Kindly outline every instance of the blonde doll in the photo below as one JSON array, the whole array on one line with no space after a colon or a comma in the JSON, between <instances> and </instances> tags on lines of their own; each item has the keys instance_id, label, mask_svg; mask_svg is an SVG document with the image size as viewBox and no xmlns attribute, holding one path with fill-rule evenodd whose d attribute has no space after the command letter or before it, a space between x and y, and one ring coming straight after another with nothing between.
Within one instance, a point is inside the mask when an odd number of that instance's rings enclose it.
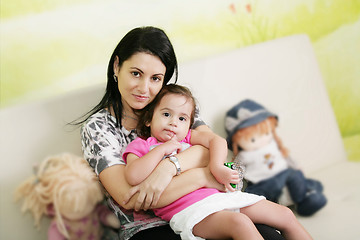
<instances>
[{"instance_id":1,"label":"blonde doll","mask_svg":"<svg viewBox=\"0 0 360 240\"><path fill-rule=\"evenodd\" d=\"M243 163L245 167L244 179L249 183L245 191L247 192L265 196L269 201L278 202L279 198L285 187L289 190L290 196L296 207L298 213L305 216L312 215L326 204L326 199L322 192L322 184L318 181L305 178L301 170L296 169L289 159L289 154L276 133L276 128L278 121L278 117L253 100L243 100L227 112L225 121L226 129L228 135L227 139L229 148L233 150L235 161Z\"/></svg>"},{"instance_id":2,"label":"blonde doll","mask_svg":"<svg viewBox=\"0 0 360 240\"><path fill-rule=\"evenodd\" d=\"M48 239L52 240L57 239L100 239L102 232L100 222L110 226L118 228L119 224L117 217L103 205L98 203L103 200L103 195L96 176L86 161L84 159L68 153L50 157L41 162L37 169L35 174L22 183L16 190L15 194L17 200L23 199L22 212L30 211L35 219L35 226L39 228L41 218L45 215L52 217L52 221L49 227L48 234Z\"/></svg>"}]
</instances>

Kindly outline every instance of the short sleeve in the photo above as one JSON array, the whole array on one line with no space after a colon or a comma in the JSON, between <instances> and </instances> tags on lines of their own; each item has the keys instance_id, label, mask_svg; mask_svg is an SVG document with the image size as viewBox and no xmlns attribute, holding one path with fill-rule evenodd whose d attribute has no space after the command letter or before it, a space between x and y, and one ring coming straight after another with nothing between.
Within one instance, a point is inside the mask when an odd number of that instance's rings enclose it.
<instances>
[{"instance_id":1,"label":"short sleeve","mask_svg":"<svg viewBox=\"0 0 360 240\"><path fill-rule=\"evenodd\" d=\"M134 140L135 141L130 142L126 148L126 149L123 154L123 159L126 164L127 162L126 158L129 153L132 153L139 157L141 157L143 156L149 152L149 147L150 147L147 141L142 139L142 138L139 137Z\"/></svg>"},{"instance_id":2,"label":"short sleeve","mask_svg":"<svg viewBox=\"0 0 360 240\"><path fill-rule=\"evenodd\" d=\"M200 117L200 111L198 107L199 106L196 106L195 113L194 122L191 128L194 129L195 129L200 126L202 125L206 125L206 124Z\"/></svg>"},{"instance_id":3,"label":"short sleeve","mask_svg":"<svg viewBox=\"0 0 360 240\"><path fill-rule=\"evenodd\" d=\"M128 143L128 142L124 133L120 131L120 129L116 127L115 121L113 121L103 112L99 112L90 117L87 122L85 122L81 129L81 138L83 154L84 158L88 161L90 165L95 171L97 175L101 173L105 168L118 164L125 164L122 158L122 153L125 149Z\"/></svg>"}]
</instances>

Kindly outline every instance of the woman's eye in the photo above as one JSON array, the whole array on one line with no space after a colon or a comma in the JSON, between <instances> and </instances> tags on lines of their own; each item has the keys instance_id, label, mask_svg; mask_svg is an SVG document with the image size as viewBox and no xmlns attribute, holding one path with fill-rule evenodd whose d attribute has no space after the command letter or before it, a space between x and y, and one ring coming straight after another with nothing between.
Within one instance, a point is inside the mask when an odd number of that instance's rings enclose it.
<instances>
[{"instance_id":1,"label":"woman's eye","mask_svg":"<svg viewBox=\"0 0 360 240\"><path fill-rule=\"evenodd\" d=\"M138 72L132 72L132 75L136 77L140 76L140 73Z\"/></svg>"},{"instance_id":2,"label":"woman's eye","mask_svg":"<svg viewBox=\"0 0 360 240\"><path fill-rule=\"evenodd\" d=\"M158 77L155 76L151 78L153 79L151 80L156 81L160 81L162 80Z\"/></svg>"}]
</instances>

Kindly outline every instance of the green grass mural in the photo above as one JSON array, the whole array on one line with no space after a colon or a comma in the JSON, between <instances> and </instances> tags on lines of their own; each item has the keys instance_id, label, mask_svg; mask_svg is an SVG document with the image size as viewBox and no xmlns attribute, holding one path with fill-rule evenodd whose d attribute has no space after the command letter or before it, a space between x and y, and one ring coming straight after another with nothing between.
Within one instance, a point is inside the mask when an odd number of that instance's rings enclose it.
<instances>
[{"instance_id":1,"label":"green grass mural","mask_svg":"<svg viewBox=\"0 0 360 240\"><path fill-rule=\"evenodd\" d=\"M237 4L230 4L228 11L220 12L216 18L207 18L199 17L187 24L179 23L176 38L184 38L188 43L207 44L213 47L208 54L224 51L294 34L306 33L311 39L320 67L344 142L349 160L360 161L360 69L357 65L360 61L360 0L349 1L329 0L305 1L296 5L290 10L285 11L282 7L283 1L271 1L271 12L268 5L261 5L266 1L244 1Z\"/></svg>"},{"instance_id":2,"label":"green grass mural","mask_svg":"<svg viewBox=\"0 0 360 240\"><path fill-rule=\"evenodd\" d=\"M106 64L115 44L131 27L142 25L156 25L165 29L173 41L180 62L210 55L293 34L307 34L311 39L345 145L350 160L360 161L360 68L356 66L360 63L360 0L235 0L195 1L187 0L175 1L155 0L151 1L141 0L135 2L123 0L1 0L0 35L0 107L6 107L26 101L48 97L92 84L105 81Z\"/></svg>"}]
</instances>

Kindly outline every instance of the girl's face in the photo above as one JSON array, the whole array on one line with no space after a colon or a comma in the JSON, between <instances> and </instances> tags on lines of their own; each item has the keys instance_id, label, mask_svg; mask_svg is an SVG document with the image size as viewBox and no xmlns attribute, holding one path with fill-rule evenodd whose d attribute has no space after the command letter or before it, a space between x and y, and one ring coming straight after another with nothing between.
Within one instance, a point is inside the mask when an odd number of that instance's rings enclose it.
<instances>
[{"instance_id":1,"label":"girl's face","mask_svg":"<svg viewBox=\"0 0 360 240\"><path fill-rule=\"evenodd\" d=\"M158 57L147 53L139 52L133 55L119 67L119 60L117 56L114 63L114 72L118 79L118 88L122 97L122 101L125 112L132 111L132 109L142 109L152 101L158 93L162 87L166 70L166 67Z\"/></svg>"},{"instance_id":2,"label":"girl's face","mask_svg":"<svg viewBox=\"0 0 360 240\"><path fill-rule=\"evenodd\" d=\"M190 126L191 119L191 115L193 108L193 102L184 96L175 94L166 94L161 100L158 106L154 110L152 121L147 125L151 130L151 136L156 138L159 142L165 142L169 140L174 137L176 141L180 141L185 138L189 130Z\"/></svg>"}]
</instances>

